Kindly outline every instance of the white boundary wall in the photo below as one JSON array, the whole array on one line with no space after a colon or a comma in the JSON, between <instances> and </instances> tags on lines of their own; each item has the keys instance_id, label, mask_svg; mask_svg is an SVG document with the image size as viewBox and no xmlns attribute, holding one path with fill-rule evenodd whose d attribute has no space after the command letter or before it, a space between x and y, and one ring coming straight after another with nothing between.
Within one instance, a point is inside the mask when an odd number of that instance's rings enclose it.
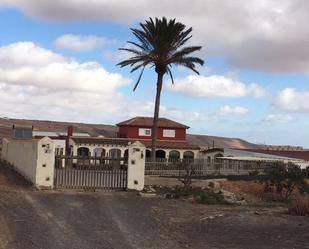
<instances>
[{"instance_id":1,"label":"white boundary wall","mask_svg":"<svg viewBox=\"0 0 309 249\"><path fill-rule=\"evenodd\" d=\"M53 188L54 174L54 162L55 158L54 151L54 143L49 137L45 137L39 140L37 139L3 139L2 159L11 164L15 169L17 171L38 188Z\"/></svg>"}]
</instances>

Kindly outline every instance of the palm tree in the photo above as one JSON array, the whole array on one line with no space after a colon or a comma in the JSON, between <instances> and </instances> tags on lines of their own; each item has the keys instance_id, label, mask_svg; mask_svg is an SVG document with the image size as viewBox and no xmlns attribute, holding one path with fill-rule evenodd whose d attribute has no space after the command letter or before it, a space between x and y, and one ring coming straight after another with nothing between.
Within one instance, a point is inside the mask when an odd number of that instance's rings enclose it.
<instances>
[{"instance_id":1,"label":"palm tree","mask_svg":"<svg viewBox=\"0 0 309 249\"><path fill-rule=\"evenodd\" d=\"M151 18L140 24L141 29L130 29L139 42L127 41L134 48L119 48L122 50L132 53L132 57L117 64L120 67L130 66L132 68L131 73L141 68L141 71L137 81L133 89L135 91L140 81L146 66L154 67L157 74L157 87L153 122L152 133L152 146L151 157L153 161L155 157L157 135L157 131L159 116L160 99L164 75L167 74L171 77L172 84L174 84L173 76L171 71L172 65L180 65L188 68L198 74L200 73L196 70L196 64L204 65L204 61L197 57L193 57L191 54L196 51L198 51L203 47L199 46L193 46L183 47L191 38L192 27L187 29L185 25L173 19L168 21L164 16L162 19L155 18L155 21Z\"/></svg>"}]
</instances>

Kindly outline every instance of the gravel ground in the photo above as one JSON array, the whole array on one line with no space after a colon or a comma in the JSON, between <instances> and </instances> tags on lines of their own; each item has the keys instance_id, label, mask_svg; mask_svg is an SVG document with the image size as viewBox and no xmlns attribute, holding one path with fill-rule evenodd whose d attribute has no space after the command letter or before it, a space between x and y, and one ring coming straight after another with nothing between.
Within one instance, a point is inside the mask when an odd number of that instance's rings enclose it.
<instances>
[{"instance_id":1,"label":"gravel ground","mask_svg":"<svg viewBox=\"0 0 309 249\"><path fill-rule=\"evenodd\" d=\"M51 191L36 191L10 172L0 169L0 248L9 249L67 249L126 248L171 248L175 249L188 248L247 248L251 249L272 248L309 248L309 218L288 216L284 214L282 209L254 207L213 206L199 205L178 200L169 200L158 198L143 198L133 192L120 192L108 191L88 192L66 191L59 192Z\"/></svg>"}]
</instances>

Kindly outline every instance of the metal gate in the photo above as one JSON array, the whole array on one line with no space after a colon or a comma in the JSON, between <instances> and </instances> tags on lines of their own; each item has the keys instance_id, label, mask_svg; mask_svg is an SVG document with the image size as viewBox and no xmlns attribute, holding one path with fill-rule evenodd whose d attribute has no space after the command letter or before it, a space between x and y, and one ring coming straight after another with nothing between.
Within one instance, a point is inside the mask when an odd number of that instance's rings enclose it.
<instances>
[{"instance_id":1,"label":"metal gate","mask_svg":"<svg viewBox=\"0 0 309 249\"><path fill-rule=\"evenodd\" d=\"M54 184L55 188L88 188L117 189L125 189L127 186L127 158L96 157L65 156L56 156L55 161L55 173Z\"/></svg>"}]
</instances>

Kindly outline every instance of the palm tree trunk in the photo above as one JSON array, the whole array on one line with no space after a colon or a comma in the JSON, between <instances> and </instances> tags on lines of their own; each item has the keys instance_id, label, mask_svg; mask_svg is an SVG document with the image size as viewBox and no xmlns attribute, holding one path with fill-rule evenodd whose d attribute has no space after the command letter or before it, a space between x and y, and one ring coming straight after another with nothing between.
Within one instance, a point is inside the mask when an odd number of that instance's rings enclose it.
<instances>
[{"instance_id":1,"label":"palm tree trunk","mask_svg":"<svg viewBox=\"0 0 309 249\"><path fill-rule=\"evenodd\" d=\"M158 73L157 82L157 87L155 103L154 115L153 119L152 138L151 153L151 157L152 161L154 161L156 157L156 152L157 136L157 132L159 117L160 100L164 73Z\"/></svg>"}]
</instances>

